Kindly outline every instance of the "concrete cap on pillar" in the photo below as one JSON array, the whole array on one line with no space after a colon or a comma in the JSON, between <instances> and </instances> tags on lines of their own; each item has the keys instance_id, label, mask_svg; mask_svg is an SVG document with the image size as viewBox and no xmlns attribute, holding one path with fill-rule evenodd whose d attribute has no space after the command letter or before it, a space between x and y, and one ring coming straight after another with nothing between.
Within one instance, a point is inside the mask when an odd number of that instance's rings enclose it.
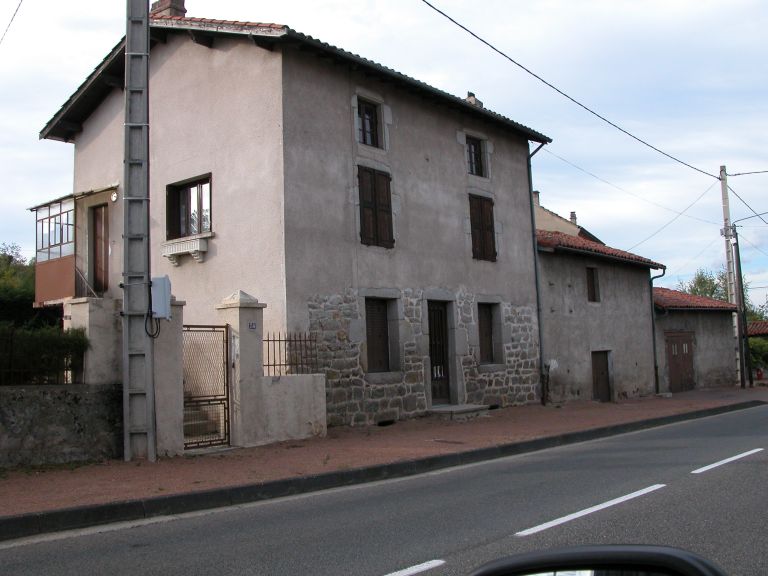
<instances>
[{"instance_id":1,"label":"concrete cap on pillar","mask_svg":"<svg viewBox=\"0 0 768 576\"><path fill-rule=\"evenodd\" d=\"M259 303L257 299L241 290L237 290L222 300L220 304L216 305L215 309L236 308L265 308L267 304Z\"/></svg>"}]
</instances>

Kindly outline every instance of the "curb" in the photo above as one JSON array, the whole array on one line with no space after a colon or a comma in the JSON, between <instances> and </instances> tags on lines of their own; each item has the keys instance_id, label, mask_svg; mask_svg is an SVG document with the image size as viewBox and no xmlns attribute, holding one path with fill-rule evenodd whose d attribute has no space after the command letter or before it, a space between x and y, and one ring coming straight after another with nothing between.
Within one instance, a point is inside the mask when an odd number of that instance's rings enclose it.
<instances>
[{"instance_id":1,"label":"curb","mask_svg":"<svg viewBox=\"0 0 768 576\"><path fill-rule=\"evenodd\" d=\"M694 419L736 411L768 404L762 401L751 401L673 415L579 431L560 435L460 452L341 471L203 491L103 504L78 507L12 516L0 517L0 541L119 522L132 521L196 511L237 505L351 485L415 475L456 466L474 463L602 438Z\"/></svg>"}]
</instances>

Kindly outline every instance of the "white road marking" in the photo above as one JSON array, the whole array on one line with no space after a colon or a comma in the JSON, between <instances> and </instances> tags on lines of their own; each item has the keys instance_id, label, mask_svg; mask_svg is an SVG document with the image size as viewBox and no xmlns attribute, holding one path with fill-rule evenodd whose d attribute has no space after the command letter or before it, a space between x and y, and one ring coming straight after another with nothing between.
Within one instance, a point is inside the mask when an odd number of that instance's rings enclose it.
<instances>
[{"instance_id":1,"label":"white road marking","mask_svg":"<svg viewBox=\"0 0 768 576\"><path fill-rule=\"evenodd\" d=\"M584 516L624 502L633 499L662 488L666 486L665 484L657 484L618 498L597 505L542 524L514 534L520 537L531 535L545 530L555 526L560 525Z\"/></svg>"},{"instance_id":2,"label":"white road marking","mask_svg":"<svg viewBox=\"0 0 768 576\"><path fill-rule=\"evenodd\" d=\"M398 571L385 575L388 576L411 576L440 566L446 563L444 560L436 559Z\"/></svg>"},{"instance_id":3,"label":"white road marking","mask_svg":"<svg viewBox=\"0 0 768 576\"><path fill-rule=\"evenodd\" d=\"M695 474L699 474L707 471L714 468L748 456L754 454L763 450L763 448L758 448L737 455L717 462L703 467L695 470L690 473Z\"/></svg>"}]
</instances>

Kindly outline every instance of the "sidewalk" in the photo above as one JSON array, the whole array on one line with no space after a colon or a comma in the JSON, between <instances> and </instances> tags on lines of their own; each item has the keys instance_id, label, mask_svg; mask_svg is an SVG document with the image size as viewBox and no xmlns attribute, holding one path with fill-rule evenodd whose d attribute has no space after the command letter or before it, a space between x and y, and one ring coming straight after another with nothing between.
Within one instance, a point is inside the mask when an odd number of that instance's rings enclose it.
<instances>
[{"instance_id":1,"label":"sidewalk","mask_svg":"<svg viewBox=\"0 0 768 576\"><path fill-rule=\"evenodd\" d=\"M533 405L496 410L483 417L467 421L446 421L429 418L407 421L384 427L330 429L328 437L286 442L262 447L225 450L161 460L155 463L112 461L80 466L0 472L0 540L24 534L14 529L9 534L10 517L87 506L93 519L78 525L94 524L221 505L406 474L603 436L703 415L701 411L731 410L746 402L768 402L768 387L742 390L738 388L700 390L673 395L669 398L652 397L615 403L571 402L560 407ZM132 508L130 513L112 513L121 507L102 505L142 500L142 510ZM51 526L39 525L25 533L68 528L59 524ZM241 487L234 497L231 487ZM53 514L41 514L35 522ZM147 500L154 511L147 512Z\"/></svg>"}]
</instances>

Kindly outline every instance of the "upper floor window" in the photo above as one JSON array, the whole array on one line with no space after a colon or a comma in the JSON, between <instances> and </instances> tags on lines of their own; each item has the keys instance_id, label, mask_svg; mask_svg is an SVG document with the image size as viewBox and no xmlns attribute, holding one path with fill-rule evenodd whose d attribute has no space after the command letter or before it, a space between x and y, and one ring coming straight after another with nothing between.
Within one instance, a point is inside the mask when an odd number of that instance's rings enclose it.
<instances>
[{"instance_id":1,"label":"upper floor window","mask_svg":"<svg viewBox=\"0 0 768 576\"><path fill-rule=\"evenodd\" d=\"M472 242L473 258L482 260L495 261L496 257L494 221L493 199L472 195L470 195L470 218Z\"/></svg>"},{"instance_id":2,"label":"upper floor window","mask_svg":"<svg viewBox=\"0 0 768 576\"><path fill-rule=\"evenodd\" d=\"M35 212L37 221L36 232L36 261L41 262L74 254L75 230L75 208L73 199L68 199L59 202L55 202L43 207L38 207Z\"/></svg>"},{"instance_id":3,"label":"upper floor window","mask_svg":"<svg viewBox=\"0 0 768 576\"><path fill-rule=\"evenodd\" d=\"M390 183L391 177L386 173L358 165L359 200L360 204L360 228L361 240L363 244L394 248Z\"/></svg>"},{"instance_id":4,"label":"upper floor window","mask_svg":"<svg viewBox=\"0 0 768 576\"><path fill-rule=\"evenodd\" d=\"M587 294L589 302L600 302L600 293L598 269L593 267L587 267L586 271L587 273Z\"/></svg>"},{"instance_id":5,"label":"upper floor window","mask_svg":"<svg viewBox=\"0 0 768 576\"><path fill-rule=\"evenodd\" d=\"M358 98L357 112L358 118L358 142L371 146L380 147L379 112L379 105L364 99Z\"/></svg>"},{"instance_id":6,"label":"upper floor window","mask_svg":"<svg viewBox=\"0 0 768 576\"><path fill-rule=\"evenodd\" d=\"M483 146L483 142L481 139L466 135L466 144L468 167L468 173L472 175L483 177L487 176L487 172L484 160Z\"/></svg>"},{"instance_id":7,"label":"upper floor window","mask_svg":"<svg viewBox=\"0 0 768 576\"><path fill-rule=\"evenodd\" d=\"M172 240L211 231L211 179L209 175L202 178L178 184L167 186L167 239Z\"/></svg>"}]
</instances>

